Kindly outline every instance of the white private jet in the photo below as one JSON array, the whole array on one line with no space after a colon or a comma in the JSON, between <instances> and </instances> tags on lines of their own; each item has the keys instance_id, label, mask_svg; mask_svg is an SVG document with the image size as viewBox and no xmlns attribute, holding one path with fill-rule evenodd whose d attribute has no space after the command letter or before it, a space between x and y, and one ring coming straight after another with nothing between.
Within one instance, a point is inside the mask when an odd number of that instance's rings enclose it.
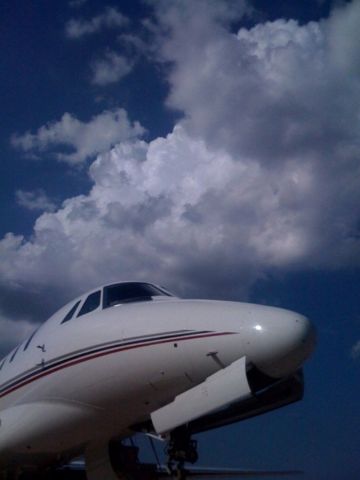
<instances>
[{"instance_id":1,"label":"white private jet","mask_svg":"<svg viewBox=\"0 0 360 480\"><path fill-rule=\"evenodd\" d=\"M37 473L66 464L79 455L84 455L86 474L89 480L115 480L131 462L121 441L141 431L168 440L168 468L170 475L185 476L184 462L194 463L197 459L196 443L190 435L258 415L299 400L303 393L302 365L314 349L316 332L308 319L296 313L278 308L238 302L179 299L161 287L148 283L124 282L101 287L83 295L60 309L27 339L0 362L0 479L16 479L26 472Z\"/></svg>"}]
</instances>

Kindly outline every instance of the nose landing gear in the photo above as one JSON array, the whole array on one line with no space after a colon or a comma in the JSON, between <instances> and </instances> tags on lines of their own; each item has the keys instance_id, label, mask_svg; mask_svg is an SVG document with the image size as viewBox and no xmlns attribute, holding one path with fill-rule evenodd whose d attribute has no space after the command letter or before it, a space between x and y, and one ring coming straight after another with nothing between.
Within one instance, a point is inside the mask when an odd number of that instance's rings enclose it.
<instances>
[{"instance_id":1,"label":"nose landing gear","mask_svg":"<svg viewBox=\"0 0 360 480\"><path fill-rule=\"evenodd\" d=\"M167 465L170 475L177 480L185 480L187 472L184 466L185 462L194 463L198 460L197 443L196 441L191 439L191 435L189 431L186 427L180 427L171 432L170 439L166 450L167 456Z\"/></svg>"}]
</instances>

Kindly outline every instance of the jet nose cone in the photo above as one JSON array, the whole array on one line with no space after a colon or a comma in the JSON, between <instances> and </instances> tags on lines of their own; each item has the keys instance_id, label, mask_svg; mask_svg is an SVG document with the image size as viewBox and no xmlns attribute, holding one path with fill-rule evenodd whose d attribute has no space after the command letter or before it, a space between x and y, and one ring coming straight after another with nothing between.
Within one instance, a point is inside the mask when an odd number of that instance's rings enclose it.
<instances>
[{"instance_id":1,"label":"jet nose cone","mask_svg":"<svg viewBox=\"0 0 360 480\"><path fill-rule=\"evenodd\" d=\"M252 326L252 342L254 342L254 354L253 359L249 359L264 373L275 378L280 378L291 374L301 367L304 362L310 355L315 348L316 340L316 333L314 327L308 318L294 312L274 308L264 315L262 320Z\"/></svg>"}]
</instances>

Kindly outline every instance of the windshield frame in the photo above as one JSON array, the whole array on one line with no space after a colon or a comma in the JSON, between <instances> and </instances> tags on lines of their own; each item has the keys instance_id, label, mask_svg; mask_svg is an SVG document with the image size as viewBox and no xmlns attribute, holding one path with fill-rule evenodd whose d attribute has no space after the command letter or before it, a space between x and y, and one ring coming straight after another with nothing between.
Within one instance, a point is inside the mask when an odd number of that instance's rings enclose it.
<instances>
[{"instance_id":1,"label":"windshield frame","mask_svg":"<svg viewBox=\"0 0 360 480\"><path fill-rule=\"evenodd\" d=\"M103 288L103 294L102 307L104 310L113 306L131 303L135 303L145 301L152 301L154 297L173 297L174 295L162 288L158 286L151 283L145 282L122 282L108 285ZM139 294L135 295L124 296L124 298L121 298L112 300L109 292L113 289L119 288L124 287L124 289L134 287L135 290L137 285L140 289L145 286L144 290L149 289L149 292L143 292L149 294L142 294L139 290Z\"/></svg>"}]
</instances>

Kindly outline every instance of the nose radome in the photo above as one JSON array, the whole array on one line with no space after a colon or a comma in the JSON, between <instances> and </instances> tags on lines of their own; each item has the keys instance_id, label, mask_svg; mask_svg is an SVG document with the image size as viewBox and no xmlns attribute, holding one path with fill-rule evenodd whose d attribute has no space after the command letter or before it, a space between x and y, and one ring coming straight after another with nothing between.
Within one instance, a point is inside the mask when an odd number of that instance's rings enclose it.
<instances>
[{"instance_id":1,"label":"nose radome","mask_svg":"<svg viewBox=\"0 0 360 480\"><path fill-rule=\"evenodd\" d=\"M272 308L253 315L254 317L249 334L249 359L259 370L268 375L275 378L280 378L291 374L301 367L304 362L310 355L314 349L316 340L316 335L315 330L311 322L306 317L291 311L274 308Z\"/></svg>"}]
</instances>

